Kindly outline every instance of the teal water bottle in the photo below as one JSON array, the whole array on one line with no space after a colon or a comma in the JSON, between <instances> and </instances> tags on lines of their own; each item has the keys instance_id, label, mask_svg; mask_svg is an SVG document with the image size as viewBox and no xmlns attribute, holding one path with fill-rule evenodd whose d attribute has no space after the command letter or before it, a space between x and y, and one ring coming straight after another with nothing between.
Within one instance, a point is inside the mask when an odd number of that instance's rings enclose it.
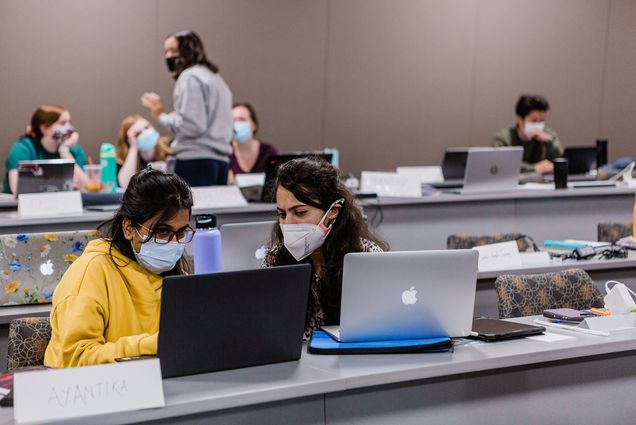
<instances>
[{"instance_id":1,"label":"teal water bottle","mask_svg":"<svg viewBox=\"0 0 636 425\"><path fill-rule=\"evenodd\" d=\"M105 142L101 144L100 151L100 161L103 167L102 170L102 182L104 186L104 192L115 192L117 188L117 177L116 154L116 150L113 144Z\"/></svg>"}]
</instances>

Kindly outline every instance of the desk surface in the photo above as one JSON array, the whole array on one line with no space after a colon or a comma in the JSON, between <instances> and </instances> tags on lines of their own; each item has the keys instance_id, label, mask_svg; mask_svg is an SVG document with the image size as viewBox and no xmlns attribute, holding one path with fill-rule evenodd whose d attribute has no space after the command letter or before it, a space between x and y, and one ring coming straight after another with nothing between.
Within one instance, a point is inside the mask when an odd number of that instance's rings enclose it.
<instances>
[{"instance_id":1,"label":"desk surface","mask_svg":"<svg viewBox=\"0 0 636 425\"><path fill-rule=\"evenodd\" d=\"M393 355L359 355L329 356L310 355L304 352L300 361L164 380L166 408L154 409L101 416L100 423L127 423L180 416L229 408L368 387L514 367L636 350L636 330L615 332L609 337L588 335L566 330L550 329L550 333L568 335L576 338L552 343L526 339L513 340L496 343L488 343L462 340L453 353ZM13 423L12 409L0 409L0 424ZM520 318L522 322L531 323L532 318ZM91 422L84 417L83 423Z\"/></svg>"},{"instance_id":2,"label":"desk surface","mask_svg":"<svg viewBox=\"0 0 636 425\"><path fill-rule=\"evenodd\" d=\"M615 196L620 195L631 195L636 193L636 188L618 187L614 188L601 187L595 188L556 190L520 190L507 192L471 195L463 195L443 193L425 197L415 198L382 197L377 199L369 199L359 200L360 205L371 207L379 205L386 207L431 204L439 204L469 202L481 202L501 200L567 198ZM87 228L92 228L96 224L107 220L112 216L112 212L105 212L85 210L81 216L60 216L24 219L18 217L15 211L2 210L0 214L0 233L4 229L14 229L19 226L29 226L65 224L76 223L80 224L85 223ZM275 212L275 204L250 203L247 207L215 209L193 209L193 214L206 213L213 213L224 216L247 214L267 214Z\"/></svg>"},{"instance_id":3,"label":"desk surface","mask_svg":"<svg viewBox=\"0 0 636 425\"><path fill-rule=\"evenodd\" d=\"M537 266L525 266L482 272L478 272L478 279L492 279L504 274L533 274L559 271L574 268L582 269L587 271L602 270L612 270L630 268L636 268L636 251L629 250L627 258L621 259L609 259L595 258L587 260L578 260L570 259L562 261L552 261L548 264Z\"/></svg>"}]
</instances>

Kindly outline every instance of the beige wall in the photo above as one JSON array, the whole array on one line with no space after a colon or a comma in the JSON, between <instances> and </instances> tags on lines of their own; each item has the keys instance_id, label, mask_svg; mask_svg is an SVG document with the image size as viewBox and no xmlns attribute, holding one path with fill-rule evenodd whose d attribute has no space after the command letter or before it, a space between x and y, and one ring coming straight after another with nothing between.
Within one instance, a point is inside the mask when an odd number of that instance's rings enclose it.
<instances>
[{"instance_id":1,"label":"beige wall","mask_svg":"<svg viewBox=\"0 0 636 425\"><path fill-rule=\"evenodd\" d=\"M495 131L513 121L513 106L520 92L541 92L552 102L548 123L558 131L565 145L592 144L598 136L610 139L610 159L625 155L636 156L631 136L636 132L636 2L628 0L330 0L60 0L45 2L37 0L3 0L0 4L0 159L4 159L13 141L23 132L33 110L43 102L67 104L87 152L96 157L101 140L114 140L119 123L126 114L142 111L138 99L144 91L156 90L169 106L173 83L163 65L161 45L166 33L189 27L200 32L210 56L232 88L236 100L249 100L256 105L261 121L261 137L286 151L335 146L340 147L343 170L358 172L362 169L390 169L398 165L437 164L447 146L486 145Z\"/></svg>"}]
</instances>

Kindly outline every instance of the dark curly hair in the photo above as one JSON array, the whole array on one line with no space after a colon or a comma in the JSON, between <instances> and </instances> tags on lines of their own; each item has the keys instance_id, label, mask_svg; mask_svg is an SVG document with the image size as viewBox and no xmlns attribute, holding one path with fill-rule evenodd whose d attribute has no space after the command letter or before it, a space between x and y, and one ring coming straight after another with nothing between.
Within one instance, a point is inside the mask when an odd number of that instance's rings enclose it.
<instances>
[{"instance_id":1,"label":"dark curly hair","mask_svg":"<svg viewBox=\"0 0 636 425\"><path fill-rule=\"evenodd\" d=\"M165 39L173 37L177 40L179 52L175 65L174 79L176 80L181 73L186 69L196 65L201 65L205 66L215 74L219 72L219 68L209 60L206 55L202 40L197 33L191 30L185 30L183 31L179 31L169 35Z\"/></svg>"},{"instance_id":2,"label":"dark curly hair","mask_svg":"<svg viewBox=\"0 0 636 425\"><path fill-rule=\"evenodd\" d=\"M375 236L369 229L363 217L361 209L355 204L354 194L342 183L339 170L320 157L307 157L292 160L281 165L278 170L275 187L282 187L291 192L300 202L325 211L337 200L344 198L344 202L334 222L330 233L321 248L325 262L325 273L323 279L323 301L328 305L323 305L325 311L332 319L339 320L343 264L345 253L364 251L360 239L368 239L387 251L388 245ZM272 230L270 250L268 256L268 263L275 266L298 263L285 247L279 222L276 222ZM312 262L308 257L301 262Z\"/></svg>"},{"instance_id":3,"label":"dark curly hair","mask_svg":"<svg viewBox=\"0 0 636 425\"><path fill-rule=\"evenodd\" d=\"M134 261L135 257L130 241L125 237L123 230L123 222L127 218L136 229L142 223L152 218L158 217L149 237L153 235L156 225L171 219L182 209L192 210L193 201L190 187L182 178L175 174L168 174L148 167L133 175L126 190L123 195L121 205L112 219L99 225L98 230L103 237L110 242L110 255L114 262L121 267L129 263L117 264L112 255L113 246L127 258ZM190 267L184 255L172 270L161 275L176 275L190 273Z\"/></svg>"}]
</instances>

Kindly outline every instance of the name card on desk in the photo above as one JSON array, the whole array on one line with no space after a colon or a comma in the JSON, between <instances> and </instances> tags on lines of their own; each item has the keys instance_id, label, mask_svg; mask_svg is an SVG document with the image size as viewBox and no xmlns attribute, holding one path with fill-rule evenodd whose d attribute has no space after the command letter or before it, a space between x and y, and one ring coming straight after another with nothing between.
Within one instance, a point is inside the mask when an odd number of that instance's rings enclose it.
<instances>
[{"instance_id":1,"label":"name card on desk","mask_svg":"<svg viewBox=\"0 0 636 425\"><path fill-rule=\"evenodd\" d=\"M553 263L548 252L544 251L539 252L535 252L521 253L519 254L521 262L523 267L544 267Z\"/></svg>"},{"instance_id":2,"label":"name card on desk","mask_svg":"<svg viewBox=\"0 0 636 425\"><path fill-rule=\"evenodd\" d=\"M245 198L242 194L238 186L210 186L206 187L193 187L192 190L194 206L193 206L194 209L208 208L223 208L242 207L247 206L247 202Z\"/></svg>"},{"instance_id":3,"label":"name card on desk","mask_svg":"<svg viewBox=\"0 0 636 425\"><path fill-rule=\"evenodd\" d=\"M255 186L263 186L265 181L265 173L240 173L235 175L235 179L236 185L240 188Z\"/></svg>"},{"instance_id":4,"label":"name card on desk","mask_svg":"<svg viewBox=\"0 0 636 425\"><path fill-rule=\"evenodd\" d=\"M444 181L444 177L442 171L441 166L403 166L395 168L398 175L408 176L416 178L422 183L438 183Z\"/></svg>"},{"instance_id":5,"label":"name card on desk","mask_svg":"<svg viewBox=\"0 0 636 425\"><path fill-rule=\"evenodd\" d=\"M422 191L420 179L409 175L401 175L396 173L382 172L362 171L361 176L361 184L360 188L361 192L369 192L376 193L381 196L404 197L422 197Z\"/></svg>"},{"instance_id":6,"label":"name card on desk","mask_svg":"<svg viewBox=\"0 0 636 425\"><path fill-rule=\"evenodd\" d=\"M636 326L636 314L632 313L623 314L606 316L598 316L588 317L583 320L579 326L582 328L599 331L614 331L632 329Z\"/></svg>"},{"instance_id":7,"label":"name card on desk","mask_svg":"<svg viewBox=\"0 0 636 425\"><path fill-rule=\"evenodd\" d=\"M75 216L83 214L83 206L80 191L62 191L58 192L50 192L18 194L18 217L23 218L51 217L62 215L70 215Z\"/></svg>"},{"instance_id":8,"label":"name card on desk","mask_svg":"<svg viewBox=\"0 0 636 425\"><path fill-rule=\"evenodd\" d=\"M479 252L478 268L479 272L498 270L503 270L513 268L518 268L522 266L519 250L516 241L508 241L510 242L505 242L479 246L472 248Z\"/></svg>"},{"instance_id":9,"label":"name card on desk","mask_svg":"<svg viewBox=\"0 0 636 425\"><path fill-rule=\"evenodd\" d=\"M14 374L14 418L17 422L24 423L67 419L102 414L165 406L159 359L150 359L119 363L62 369L20 372Z\"/></svg>"}]
</instances>

